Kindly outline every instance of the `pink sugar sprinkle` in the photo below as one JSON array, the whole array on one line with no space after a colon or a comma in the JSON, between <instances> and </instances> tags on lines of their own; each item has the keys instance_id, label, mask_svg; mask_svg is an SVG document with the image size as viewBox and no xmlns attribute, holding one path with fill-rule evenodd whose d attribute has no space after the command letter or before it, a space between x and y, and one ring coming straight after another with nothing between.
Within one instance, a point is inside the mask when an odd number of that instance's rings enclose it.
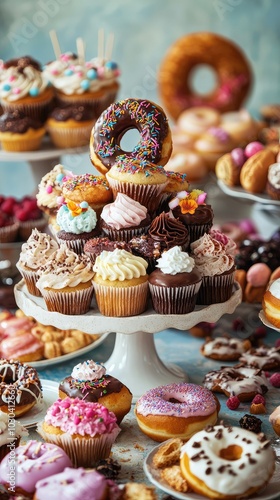
<instances>
[{"instance_id":1,"label":"pink sugar sprinkle","mask_svg":"<svg viewBox=\"0 0 280 500\"><path fill-rule=\"evenodd\" d=\"M269 379L270 383L275 387L280 388L280 373L278 372L273 374L272 374L270 378Z\"/></svg>"},{"instance_id":2,"label":"pink sugar sprinkle","mask_svg":"<svg viewBox=\"0 0 280 500\"><path fill-rule=\"evenodd\" d=\"M11 82L15 80L15 76L13 75L11 75L8 80Z\"/></svg>"},{"instance_id":3,"label":"pink sugar sprinkle","mask_svg":"<svg viewBox=\"0 0 280 500\"><path fill-rule=\"evenodd\" d=\"M83 77L83 73L80 71L78 72L77 73L78 78L79 77Z\"/></svg>"},{"instance_id":4,"label":"pink sugar sprinkle","mask_svg":"<svg viewBox=\"0 0 280 500\"><path fill-rule=\"evenodd\" d=\"M78 425L80 423L80 419L77 415L75 416L74 417L73 421L75 425Z\"/></svg>"},{"instance_id":5,"label":"pink sugar sprinkle","mask_svg":"<svg viewBox=\"0 0 280 500\"><path fill-rule=\"evenodd\" d=\"M262 395L258 394L253 398L252 403L253 404L261 404L265 405L266 404L265 399Z\"/></svg>"},{"instance_id":6,"label":"pink sugar sprinkle","mask_svg":"<svg viewBox=\"0 0 280 500\"><path fill-rule=\"evenodd\" d=\"M52 193L53 190L52 185L51 187L50 185L46 187L46 191L48 194Z\"/></svg>"},{"instance_id":7,"label":"pink sugar sprinkle","mask_svg":"<svg viewBox=\"0 0 280 500\"><path fill-rule=\"evenodd\" d=\"M58 70L54 69L52 71L51 69L51 74L54 75L54 76L59 74Z\"/></svg>"},{"instance_id":8,"label":"pink sugar sprinkle","mask_svg":"<svg viewBox=\"0 0 280 500\"><path fill-rule=\"evenodd\" d=\"M240 401L238 397L236 396L232 396L227 400L226 404L227 406L230 410L234 410L238 408L240 404Z\"/></svg>"},{"instance_id":9,"label":"pink sugar sprinkle","mask_svg":"<svg viewBox=\"0 0 280 500\"><path fill-rule=\"evenodd\" d=\"M13 89L13 94L19 94L20 92L20 88L17 88L17 87Z\"/></svg>"}]
</instances>

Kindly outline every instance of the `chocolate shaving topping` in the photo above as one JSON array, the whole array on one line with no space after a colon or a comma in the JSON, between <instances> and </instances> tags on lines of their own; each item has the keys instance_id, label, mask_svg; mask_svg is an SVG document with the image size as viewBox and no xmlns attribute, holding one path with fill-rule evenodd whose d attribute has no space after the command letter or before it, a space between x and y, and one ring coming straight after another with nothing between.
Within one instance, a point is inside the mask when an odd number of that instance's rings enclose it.
<instances>
[{"instance_id":1,"label":"chocolate shaving topping","mask_svg":"<svg viewBox=\"0 0 280 500\"><path fill-rule=\"evenodd\" d=\"M212 469L213 468L209 467L205 470L205 474L208 475L210 475L212 473Z\"/></svg>"},{"instance_id":2,"label":"chocolate shaving topping","mask_svg":"<svg viewBox=\"0 0 280 500\"><path fill-rule=\"evenodd\" d=\"M192 445L193 448L200 448L201 447L201 443L199 442L194 442Z\"/></svg>"}]
</instances>

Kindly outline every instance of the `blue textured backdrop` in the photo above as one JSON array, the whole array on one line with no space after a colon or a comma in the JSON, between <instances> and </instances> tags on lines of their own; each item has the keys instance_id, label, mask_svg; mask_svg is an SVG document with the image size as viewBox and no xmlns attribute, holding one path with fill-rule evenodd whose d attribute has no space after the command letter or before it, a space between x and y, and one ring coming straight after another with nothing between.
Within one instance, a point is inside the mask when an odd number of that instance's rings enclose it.
<instances>
[{"instance_id":1,"label":"blue textured backdrop","mask_svg":"<svg viewBox=\"0 0 280 500\"><path fill-rule=\"evenodd\" d=\"M104 28L107 37L111 31L115 34L113 57L119 64L122 71L120 97L145 97L159 102L157 83L157 69L169 46L182 35L196 31L211 31L219 33L233 40L243 49L251 63L255 77L254 88L246 104L249 110L257 115L260 105L270 102L279 102L279 91L280 71L279 58L280 34L279 30L280 8L280 0L140 0L136 2L132 0L24 0L0 0L0 57L4 60L21 55L29 54L44 63L54 58L48 31L55 29L59 39L62 51L76 51L76 37L82 36L86 44L86 57L91 58L97 54L98 28ZM1 185L1 193L16 194L34 189L33 177L30 170L17 163L13 165L8 174L0 163ZM77 162L77 169L87 169L89 165L84 156Z\"/></svg>"}]
</instances>

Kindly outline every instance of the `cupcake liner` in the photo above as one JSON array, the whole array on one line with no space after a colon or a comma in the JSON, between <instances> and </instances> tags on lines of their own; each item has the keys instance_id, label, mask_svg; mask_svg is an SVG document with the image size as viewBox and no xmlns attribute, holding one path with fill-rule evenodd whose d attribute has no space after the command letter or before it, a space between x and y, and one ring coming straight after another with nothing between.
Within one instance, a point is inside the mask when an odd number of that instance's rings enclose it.
<instances>
[{"instance_id":1,"label":"cupcake liner","mask_svg":"<svg viewBox=\"0 0 280 500\"><path fill-rule=\"evenodd\" d=\"M26 270L17 265L17 267L22 276L24 280L29 293L34 296L41 297L41 293L36 284L40 276L36 270Z\"/></svg>"},{"instance_id":2,"label":"cupcake liner","mask_svg":"<svg viewBox=\"0 0 280 500\"><path fill-rule=\"evenodd\" d=\"M197 304L202 305L209 305L217 303L221 303L227 301L231 297L232 293L233 286L234 280L234 271L230 272L230 273L212 276L203 276L201 286L198 295L197 300Z\"/></svg>"},{"instance_id":3,"label":"cupcake liner","mask_svg":"<svg viewBox=\"0 0 280 500\"><path fill-rule=\"evenodd\" d=\"M74 289L73 291L69 292L65 292L62 290L57 291L53 291L50 289L40 289L42 295L45 301L48 311L58 312L62 314L73 315L78 315L86 313L90 308L90 306L94 291L93 285L89 286L89 287L78 290Z\"/></svg>"},{"instance_id":4,"label":"cupcake liner","mask_svg":"<svg viewBox=\"0 0 280 500\"><path fill-rule=\"evenodd\" d=\"M36 98L30 98L30 102L20 102L20 100L12 102L9 102L3 99L1 101L1 105L3 109L4 113L12 112L16 110L19 110L24 113L24 114L41 122L45 121L51 109L51 105L53 101L53 95L51 92L46 98L42 98L42 100L36 100Z\"/></svg>"},{"instance_id":5,"label":"cupcake liner","mask_svg":"<svg viewBox=\"0 0 280 500\"><path fill-rule=\"evenodd\" d=\"M74 437L66 433L58 434L51 434L44 431L42 422L38 424L37 431L46 442L54 444L63 449L69 457L75 467L87 467L89 468L96 465L101 460L109 457L113 445L120 431L119 427L115 428L111 433L100 435L94 437L86 436L76 436Z\"/></svg>"},{"instance_id":6,"label":"cupcake liner","mask_svg":"<svg viewBox=\"0 0 280 500\"><path fill-rule=\"evenodd\" d=\"M29 133L27 134L12 134L6 135L3 131L0 135L1 144L3 150L11 152L17 152L34 151L39 149L41 145L43 138L45 134L45 129L40 129L38 130L34 130L34 134Z\"/></svg>"},{"instance_id":7,"label":"cupcake liner","mask_svg":"<svg viewBox=\"0 0 280 500\"><path fill-rule=\"evenodd\" d=\"M201 237L206 233L208 234L210 231L214 222L210 221L211 222L199 225L191 225L185 224L189 232L189 234L190 240L189 245L193 242L197 240Z\"/></svg>"},{"instance_id":8,"label":"cupcake liner","mask_svg":"<svg viewBox=\"0 0 280 500\"><path fill-rule=\"evenodd\" d=\"M74 148L84 146L89 144L90 135L95 121L94 119L90 124L84 124L81 122L80 126L71 127L67 128L67 121L65 124L65 128L60 126L57 127L52 125L47 126L51 139L55 146L59 148Z\"/></svg>"},{"instance_id":9,"label":"cupcake liner","mask_svg":"<svg viewBox=\"0 0 280 500\"><path fill-rule=\"evenodd\" d=\"M148 184L138 184L127 182L122 182L107 176L108 182L112 190L114 199L116 198L118 193L123 193L147 208L150 213L154 213L157 208L161 198L161 194L167 184L167 181L166 183L150 185Z\"/></svg>"},{"instance_id":10,"label":"cupcake liner","mask_svg":"<svg viewBox=\"0 0 280 500\"><path fill-rule=\"evenodd\" d=\"M17 238L19 226L19 223L16 221L9 225L0 228L0 243L9 243L14 242Z\"/></svg>"},{"instance_id":11,"label":"cupcake liner","mask_svg":"<svg viewBox=\"0 0 280 500\"><path fill-rule=\"evenodd\" d=\"M73 251L77 254L79 254L79 255L83 253L84 244L85 244L87 240L78 239L72 240L66 240L58 237L59 232L57 232L55 237L59 245L63 243L65 243L69 249Z\"/></svg>"},{"instance_id":12,"label":"cupcake liner","mask_svg":"<svg viewBox=\"0 0 280 500\"><path fill-rule=\"evenodd\" d=\"M47 223L47 219L44 217L41 218L36 220L31 220L23 222L19 222L19 235L21 239L25 241L29 238L31 234L33 229L38 229L38 231L43 232L46 227Z\"/></svg>"},{"instance_id":13,"label":"cupcake liner","mask_svg":"<svg viewBox=\"0 0 280 500\"><path fill-rule=\"evenodd\" d=\"M105 316L122 317L132 316L140 314L146 310L147 306L147 300L149 288L148 285L148 281L135 286L127 287L118 287L102 285L94 282L95 297L100 313Z\"/></svg>"},{"instance_id":14,"label":"cupcake liner","mask_svg":"<svg viewBox=\"0 0 280 500\"><path fill-rule=\"evenodd\" d=\"M144 234L147 234L149 226L145 226L141 227L123 229L117 230L108 226L104 228L101 224L101 228L103 235L107 236L110 239L116 241L125 241L127 244L133 237L137 237L140 236Z\"/></svg>"},{"instance_id":15,"label":"cupcake liner","mask_svg":"<svg viewBox=\"0 0 280 500\"><path fill-rule=\"evenodd\" d=\"M186 314L191 312L194 310L196 303L196 299L201 285L201 281L184 287L165 287L157 286L149 284L150 293L154 310L159 314Z\"/></svg>"},{"instance_id":16,"label":"cupcake liner","mask_svg":"<svg viewBox=\"0 0 280 500\"><path fill-rule=\"evenodd\" d=\"M63 105L68 104L77 104L82 105L88 107L89 105L92 111L93 111L94 119L97 120L103 111L110 105L115 101L118 92L118 88L114 90L108 91L107 92L105 88L100 95L92 93L92 96L72 95L66 95L61 92L57 93L57 102Z\"/></svg>"}]
</instances>

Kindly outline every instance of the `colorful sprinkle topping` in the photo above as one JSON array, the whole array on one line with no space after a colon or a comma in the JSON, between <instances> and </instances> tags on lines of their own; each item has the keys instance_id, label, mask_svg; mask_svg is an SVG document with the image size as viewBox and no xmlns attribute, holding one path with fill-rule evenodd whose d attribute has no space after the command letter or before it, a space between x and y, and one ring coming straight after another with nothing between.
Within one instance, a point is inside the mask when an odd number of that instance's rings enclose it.
<instances>
[{"instance_id":1,"label":"colorful sprinkle topping","mask_svg":"<svg viewBox=\"0 0 280 500\"><path fill-rule=\"evenodd\" d=\"M63 184L63 188L67 189L68 190L73 191L77 188L79 188L84 185L91 186L102 186L106 189L109 189L109 185L105 177L103 176L95 176L91 174L84 174L80 175L77 175L67 179Z\"/></svg>"}]
</instances>

